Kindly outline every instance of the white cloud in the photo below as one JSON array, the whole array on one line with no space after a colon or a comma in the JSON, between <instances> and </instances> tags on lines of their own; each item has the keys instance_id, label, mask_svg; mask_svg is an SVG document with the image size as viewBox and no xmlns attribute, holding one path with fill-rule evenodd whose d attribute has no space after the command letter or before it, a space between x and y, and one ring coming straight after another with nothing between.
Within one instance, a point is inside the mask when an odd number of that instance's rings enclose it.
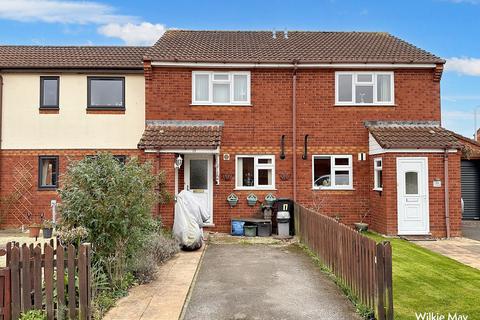
<instances>
[{"instance_id":1,"label":"white cloud","mask_svg":"<svg viewBox=\"0 0 480 320\"><path fill-rule=\"evenodd\" d=\"M457 4L462 3L472 4L476 5L474 4L479 4L480 2L480 0L447 0L450 2Z\"/></svg>"},{"instance_id":2,"label":"white cloud","mask_svg":"<svg viewBox=\"0 0 480 320\"><path fill-rule=\"evenodd\" d=\"M24 22L41 22L54 23L77 24L105 24L114 22L121 23L136 21L136 17L116 14L115 9L111 6L96 2L84 1L70 1L48 0L0 0L0 18Z\"/></svg>"},{"instance_id":3,"label":"white cloud","mask_svg":"<svg viewBox=\"0 0 480 320\"><path fill-rule=\"evenodd\" d=\"M480 58L471 58L467 57L461 58L453 57L446 60L445 71L453 71L462 74L473 76L480 76Z\"/></svg>"},{"instance_id":4,"label":"white cloud","mask_svg":"<svg viewBox=\"0 0 480 320\"><path fill-rule=\"evenodd\" d=\"M103 35L110 37L119 38L123 40L127 45L151 45L155 43L166 30L165 26L161 24L154 24L147 22L143 22L138 24L130 23L122 24L114 23L110 23L99 28L98 27L98 32Z\"/></svg>"}]
</instances>

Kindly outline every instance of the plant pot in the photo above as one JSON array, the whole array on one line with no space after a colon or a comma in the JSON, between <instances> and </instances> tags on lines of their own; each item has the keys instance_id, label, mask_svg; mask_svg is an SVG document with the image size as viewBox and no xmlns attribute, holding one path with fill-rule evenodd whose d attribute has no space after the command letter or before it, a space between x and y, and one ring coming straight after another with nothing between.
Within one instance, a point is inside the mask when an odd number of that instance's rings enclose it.
<instances>
[{"instance_id":1,"label":"plant pot","mask_svg":"<svg viewBox=\"0 0 480 320\"><path fill-rule=\"evenodd\" d=\"M44 228L42 229L43 233L43 238L46 238L47 239L52 237L53 229L54 228Z\"/></svg>"},{"instance_id":2,"label":"plant pot","mask_svg":"<svg viewBox=\"0 0 480 320\"><path fill-rule=\"evenodd\" d=\"M36 238L39 236L41 227L39 226L29 226L29 237Z\"/></svg>"},{"instance_id":3,"label":"plant pot","mask_svg":"<svg viewBox=\"0 0 480 320\"><path fill-rule=\"evenodd\" d=\"M257 196L254 194L252 193L247 196L247 204L250 206L255 206L258 200Z\"/></svg>"},{"instance_id":4,"label":"plant pot","mask_svg":"<svg viewBox=\"0 0 480 320\"><path fill-rule=\"evenodd\" d=\"M269 193L265 198L265 203L266 205L272 207L270 206L274 206L273 205L276 200L276 197L271 193Z\"/></svg>"},{"instance_id":5,"label":"plant pot","mask_svg":"<svg viewBox=\"0 0 480 320\"><path fill-rule=\"evenodd\" d=\"M232 208L237 205L238 201L238 197L233 193L231 194L227 197L227 201Z\"/></svg>"},{"instance_id":6,"label":"plant pot","mask_svg":"<svg viewBox=\"0 0 480 320\"><path fill-rule=\"evenodd\" d=\"M360 232L363 232L368 230L368 224L366 223L354 223L356 230Z\"/></svg>"}]
</instances>

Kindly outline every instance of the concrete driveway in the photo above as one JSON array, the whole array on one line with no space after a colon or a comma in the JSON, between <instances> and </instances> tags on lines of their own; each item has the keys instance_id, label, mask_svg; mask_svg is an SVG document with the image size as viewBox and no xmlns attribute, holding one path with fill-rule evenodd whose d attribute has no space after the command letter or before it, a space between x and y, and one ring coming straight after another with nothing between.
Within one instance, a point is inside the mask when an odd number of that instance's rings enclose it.
<instances>
[{"instance_id":1,"label":"concrete driveway","mask_svg":"<svg viewBox=\"0 0 480 320\"><path fill-rule=\"evenodd\" d=\"M462 223L462 229L463 237L468 238L474 240L480 241L480 220L463 220Z\"/></svg>"},{"instance_id":2,"label":"concrete driveway","mask_svg":"<svg viewBox=\"0 0 480 320\"><path fill-rule=\"evenodd\" d=\"M264 320L315 319L360 319L352 305L328 276L321 272L308 256L295 245L281 246L277 245L247 244L222 244L212 243L207 248L189 301L184 312L184 319L193 320L221 320L247 320L260 319Z\"/></svg>"}]
</instances>

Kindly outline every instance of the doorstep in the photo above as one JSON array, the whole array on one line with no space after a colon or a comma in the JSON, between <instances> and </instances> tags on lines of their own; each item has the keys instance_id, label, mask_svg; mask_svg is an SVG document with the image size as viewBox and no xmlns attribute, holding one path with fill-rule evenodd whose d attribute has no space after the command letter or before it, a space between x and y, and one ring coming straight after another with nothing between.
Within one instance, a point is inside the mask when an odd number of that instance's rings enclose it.
<instances>
[{"instance_id":1,"label":"doorstep","mask_svg":"<svg viewBox=\"0 0 480 320\"><path fill-rule=\"evenodd\" d=\"M200 250L189 252L182 251L173 258L160 266L158 278L151 283L134 287L129 291L129 295L119 300L114 308L109 311L104 318L108 320L167 320L179 319L185 302L205 248L205 244Z\"/></svg>"}]
</instances>

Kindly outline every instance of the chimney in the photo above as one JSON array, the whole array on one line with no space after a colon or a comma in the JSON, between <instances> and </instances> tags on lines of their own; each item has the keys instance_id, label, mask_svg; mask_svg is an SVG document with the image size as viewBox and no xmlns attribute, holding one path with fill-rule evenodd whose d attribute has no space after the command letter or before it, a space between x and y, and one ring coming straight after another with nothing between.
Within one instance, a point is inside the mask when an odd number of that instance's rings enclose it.
<instances>
[{"instance_id":1,"label":"chimney","mask_svg":"<svg viewBox=\"0 0 480 320\"><path fill-rule=\"evenodd\" d=\"M276 31L277 30L273 29L272 34L272 38L275 39L276 39Z\"/></svg>"},{"instance_id":2,"label":"chimney","mask_svg":"<svg viewBox=\"0 0 480 320\"><path fill-rule=\"evenodd\" d=\"M288 39L288 31L286 28L284 31L284 38L287 39Z\"/></svg>"}]
</instances>

